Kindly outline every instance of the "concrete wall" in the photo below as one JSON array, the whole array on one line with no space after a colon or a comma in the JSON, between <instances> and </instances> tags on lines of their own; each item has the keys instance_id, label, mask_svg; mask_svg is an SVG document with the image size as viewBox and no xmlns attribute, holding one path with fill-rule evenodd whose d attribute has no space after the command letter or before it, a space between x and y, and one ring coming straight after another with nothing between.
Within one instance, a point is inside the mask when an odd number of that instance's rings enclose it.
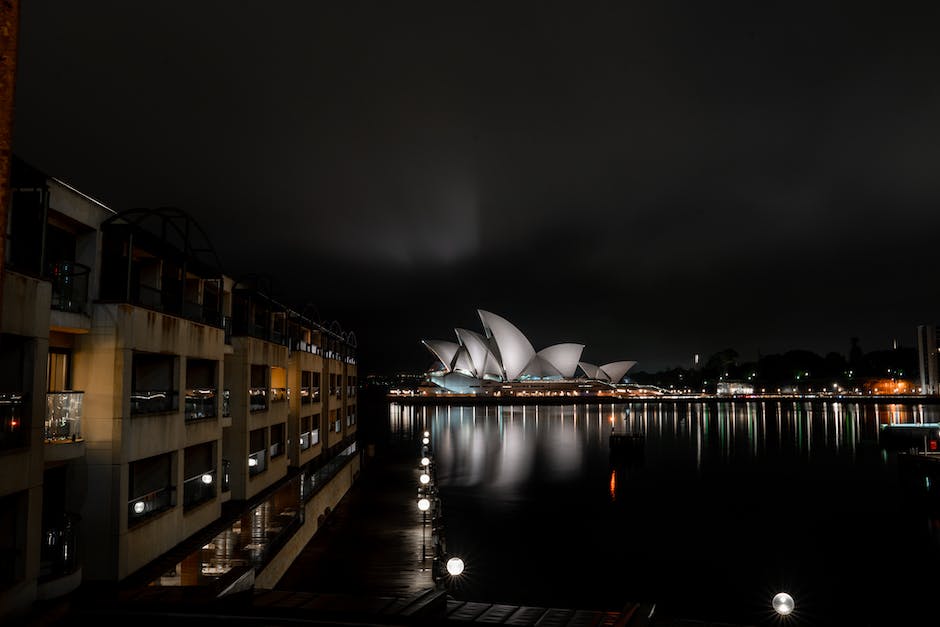
<instances>
[{"instance_id":1,"label":"concrete wall","mask_svg":"<svg viewBox=\"0 0 940 627\"><path fill-rule=\"evenodd\" d=\"M324 486L304 506L304 523L262 571L256 574L255 587L261 589L272 589L289 568L293 561L314 536L318 528L318 517L325 512L326 508L334 509L352 485L360 467L360 456L356 455L340 470L328 484Z\"/></svg>"}]
</instances>

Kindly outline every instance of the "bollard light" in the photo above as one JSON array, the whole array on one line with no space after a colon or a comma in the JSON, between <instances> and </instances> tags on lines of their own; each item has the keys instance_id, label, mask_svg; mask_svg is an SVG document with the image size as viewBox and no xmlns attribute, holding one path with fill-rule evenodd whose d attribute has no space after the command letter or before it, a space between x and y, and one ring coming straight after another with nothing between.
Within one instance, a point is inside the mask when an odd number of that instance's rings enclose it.
<instances>
[{"instance_id":1,"label":"bollard light","mask_svg":"<svg viewBox=\"0 0 940 627\"><path fill-rule=\"evenodd\" d=\"M447 560L446 566L447 572L452 576L458 576L463 572L464 568L464 563L462 559L458 557L453 557Z\"/></svg>"},{"instance_id":2,"label":"bollard light","mask_svg":"<svg viewBox=\"0 0 940 627\"><path fill-rule=\"evenodd\" d=\"M774 595L772 602L773 609L781 616L787 616L793 612L795 605L794 600L790 594L783 592Z\"/></svg>"},{"instance_id":3,"label":"bollard light","mask_svg":"<svg viewBox=\"0 0 940 627\"><path fill-rule=\"evenodd\" d=\"M418 502L418 509L423 512L429 511L430 507L430 503L429 499L425 498L421 498Z\"/></svg>"},{"instance_id":4,"label":"bollard light","mask_svg":"<svg viewBox=\"0 0 940 627\"><path fill-rule=\"evenodd\" d=\"M426 485L430 482L430 477L427 473L423 473L419 476L419 480L421 484Z\"/></svg>"},{"instance_id":5,"label":"bollard light","mask_svg":"<svg viewBox=\"0 0 940 627\"><path fill-rule=\"evenodd\" d=\"M428 466L430 463L430 461L428 457L422 457L421 461L420 462L422 466Z\"/></svg>"}]
</instances>

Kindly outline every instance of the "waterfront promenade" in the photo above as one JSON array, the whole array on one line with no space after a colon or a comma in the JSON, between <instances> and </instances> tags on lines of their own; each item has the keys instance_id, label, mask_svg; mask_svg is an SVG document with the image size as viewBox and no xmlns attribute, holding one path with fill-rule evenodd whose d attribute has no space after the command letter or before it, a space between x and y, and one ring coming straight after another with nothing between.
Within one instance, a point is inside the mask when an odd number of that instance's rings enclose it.
<instances>
[{"instance_id":1,"label":"waterfront promenade","mask_svg":"<svg viewBox=\"0 0 940 627\"><path fill-rule=\"evenodd\" d=\"M304 547L273 589L254 589L217 598L206 589L143 586L120 593L85 588L86 598L47 607L28 624L49 627L72 624L78 621L132 622L139 626L172 623L183 625L227 624L232 625L379 625L408 627L420 625L486 625L499 624L538 627L586 627L707 626L720 624L677 619L655 614L654 607L625 599L622 609L615 611L587 608L522 606L460 597L459 582L445 580L435 583L431 575L430 549L422 561L422 524L416 507L419 446L418 442L381 440L362 444L365 454L360 478L322 522L316 536Z\"/></svg>"}]
</instances>

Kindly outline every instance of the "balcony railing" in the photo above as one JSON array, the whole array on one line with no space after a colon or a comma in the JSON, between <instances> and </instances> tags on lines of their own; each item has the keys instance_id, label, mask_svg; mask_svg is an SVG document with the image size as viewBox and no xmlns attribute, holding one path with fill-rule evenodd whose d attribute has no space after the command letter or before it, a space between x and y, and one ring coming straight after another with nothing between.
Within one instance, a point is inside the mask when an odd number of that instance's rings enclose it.
<instances>
[{"instance_id":1,"label":"balcony railing","mask_svg":"<svg viewBox=\"0 0 940 627\"><path fill-rule=\"evenodd\" d=\"M256 475L266 470L266 451L263 449L249 454L248 461L249 473L250 477Z\"/></svg>"},{"instance_id":2,"label":"balcony railing","mask_svg":"<svg viewBox=\"0 0 940 627\"><path fill-rule=\"evenodd\" d=\"M90 270L88 266L71 261L60 261L50 264L47 271L52 284L51 309L65 312L80 313L86 312L88 301L88 289Z\"/></svg>"},{"instance_id":3,"label":"balcony railing","mask_svg":"<svg viewBox=\"0 0 940 627\"><path fill-rule=\"evenodd\" d=\"M271 395L270 399L272 403L279 402L283 402L289 399L289 388L273 388L272 386L271 390Z\"/></svg>"},{"instance_id":4,"label":"balcony railing","mask_svg":"<svg viewBox=\"0 0 940 627\"><path fill-rule=\"evenodd\" d=\"M300 403L303 405L312 403L311 392L309 385L308 387L300 387Z\"/></svg>"},{"instance_id":5,"label":"balcony railing","mask_svg":"<svg viewBox=\"0 0 940 627\"><path fill-rule=\"evenodd\" d=\"M311 444L311 433L308 431L300 434L300 450L306 450L310 448Z\"/></svg>"},{"instance_id":6,"label":"balcony railing","mask_svg":"<svg viewBox=\"0 0 940 627\"><path fill-rule=\"evenodd\" d=\"M173 390L133 390L130 397L131 403L131 415L175 411L178 406L177 399L178 393Z\"/></svg>"},{"instance_id":7,"label":"balcony railing","mask_svg":"<svg viewBox=\"0 0 940 627\"><path fill-rule=\"evenodd\" d=\"M275 442L270 445L269 450L270 454L270 458L275 458L282 454L283 454L283 442Z\"/></svg>"},{"instance_id":8,"label":"balcony railing","mask_svg":"<svg viewBox=\"0 0 940 627\"><path fill-rule=\"evenodd\" d=\"M54 392L46 394L46 413L44 427L44 437L46 441L76 441L81 439L81 423L83 399L84 392L80 391L71 391L69 392Z\"/></svg>"},{"instance_id":9,"label":"balcony railing","mask_svg":"<svg viewBox=\"0 0 940 627\"><path fill-rule=\"evenodd\" d=\"M172 486L168 486L133 498L128 501L128 526L132 525L158 513L162 512L171 508L175 505L175 488Z\"/></svg>"},{"instance_id":10,"label":"balcony railing","mask_svg":"<svg viewBox=\"0 0 940 627\"><path fill-rule=\"evenodd\" d=\"M26 445L27 441L28 430L24 424L25 411L24 402L24 395L20 393L0 393L0 450L22 447Z\"/></svg>"},{"instance_id":11,"label":"balcony railing","mask_svg":"<svg viewBox=\"0 0 940 627\"><path fill-rule=\"evenodd\" d=\"M231 415L230 402L230 398L231 394L229 389L224 389L222 396L222 417L228 417Z\"/></svg>"},{"instance_id":12,"label":"balcony railing","mask_svg":"<svg viewBox=\"0 0 940 627\"><path fill-rule=\"evenodd\" d=\"M267 388L249 388L249 410L253 412L266 410L268 406L267 395Z\"/></svg>"},{"instance_id":13,"label":"balcony railing","mask_svg":"<svg viewBox=\"0 0 940 627\"><path fill-rule=\"evenodd\" d=\"M356 454L357 448L357 444L354 442L343 450L317 470L311 473L304 472L301 476L300 488L301 496L301 501L305 503L324 485L335 475L337 471L345 465L349 458Z\"/></svg>"},{"instance_id":14,"label":"balcony railing","mask_svg":"<svg viewBox=\"0 0 940 627\"><path fill-rule=\"evenodd\" d=\"M79 542L79 516L75 514L63 513L56 523L43 527L42 543L40 553L40 580L49 580L65 576L75 572L80 563L78 554Z\"/></svg>"},{"instance_id":15,"label":"balcony railing","mask_svg":"<svg viewBox=\"0 0 940 627\"><path fill-rule=\"evenodd\" d=\"M217 415L216 404L216 390L213 388L194 388L186 391L185 400L185 420L188 421L215 417Z\"/></svg>"},{"instance_id":16,"label":"balcony railing","mask_svg":"<svg viewBox=\"0 0 940 627\"><path fill-rule=\"evenodd\" d=\"M334 423L334 432L338 433L341 432L342 428L342 421L341 419L337 419Z\"/></svg>"},{"instance_id":17,"label":"balcony railing","mask_svg":"<svg viewBox=\"0 0 940 627\"><path fill-rule=\"evenodd\" d=\"M184 509L188 508L213 499L216 495L216 470L212 469L195 475L183 481L183 489Z\"/></svg>"}]
</instances>

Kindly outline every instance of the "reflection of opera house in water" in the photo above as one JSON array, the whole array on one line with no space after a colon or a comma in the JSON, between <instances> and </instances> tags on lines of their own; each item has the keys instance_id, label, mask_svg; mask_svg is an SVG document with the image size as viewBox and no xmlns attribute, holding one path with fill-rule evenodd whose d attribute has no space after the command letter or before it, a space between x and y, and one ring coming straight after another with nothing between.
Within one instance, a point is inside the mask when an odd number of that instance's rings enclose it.
<instances>
[{"instance_id":1,"label":"reflection of opera house in water","mask_svg":"<svg viewBox=\"0 0 940 627\"><path fill-rule=\"evenodd\" d=\"M559 343L537 351L525 335L509 321L493 313L478 310L482 323L484 334L456 327L457 342L442 340L422 340L423 344L433 353L437 360L426 373L426 383L421 389L423 394L522 395L556 395L569 396L627 392L621 383L626 373L636 361L617 361L598 366L580 360L585 344L573 343Z\"/></svg>"}]
</instances>

